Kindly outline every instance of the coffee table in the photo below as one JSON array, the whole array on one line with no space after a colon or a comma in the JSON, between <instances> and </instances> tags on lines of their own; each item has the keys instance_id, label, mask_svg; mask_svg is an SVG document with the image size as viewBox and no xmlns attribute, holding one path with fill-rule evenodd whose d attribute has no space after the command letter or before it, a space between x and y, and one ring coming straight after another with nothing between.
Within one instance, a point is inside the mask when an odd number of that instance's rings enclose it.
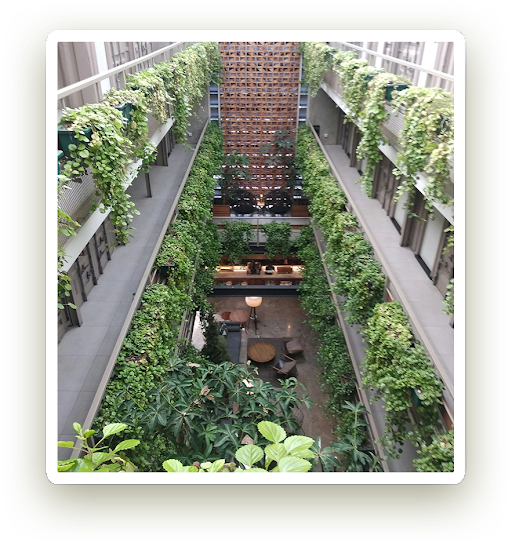
<instances>
[{"instance_id":1,"label":"coffee table","mask_svg":"<svg viewBox=\"0 0 512 546\"><path fill-rule=\"evenodd\" d=\"M231 311L230 316L230 321L239 322L243 325L249 320L249 314L247 311L238 309L240 310Z\"/></svg>"},{"instance_id":2,"label":"coffee table","mask_svg":"<svg viewBox=\"0 0 512 546\"><path fill-rule=\"evenodd\" d=\"M276 351L274 346L268 343L264 342L259 342L252 345L248 348L248 355L249 359L259 363L265 363L271 361L275 357Z\"/></svg>"}]
</instances>

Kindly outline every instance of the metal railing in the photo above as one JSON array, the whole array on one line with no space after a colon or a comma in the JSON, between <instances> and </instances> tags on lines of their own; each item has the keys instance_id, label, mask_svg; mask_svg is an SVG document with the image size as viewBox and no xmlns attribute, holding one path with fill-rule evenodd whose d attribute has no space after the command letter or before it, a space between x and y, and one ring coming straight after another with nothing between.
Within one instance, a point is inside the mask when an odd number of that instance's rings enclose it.
<instances>
[{"instance_id":1,"label":"metal railing","mask_svg":"<svg viewBox=\"0 0 512 546\"><path fill-rule=\"evenodd\" d=\"M187 42L177 42L173 44L162 48L156 51L103 72L80 81L58 90L57 95L58 101L61 101L61 106L65 108L65 103L64 99L74 93L95 85L97 86L98 94L100 97L104 94L101 89L101 82L113 76L120 76L121 85L125 85L125 77L126 71L135 66L143 64L158 57L162 56L162 60L166 60L166 55L170 59L172 56L171 51L181 47Z\"/></svg>"},{"instance_id":2,"label":"metal railing","mask_svg":"<svg viewBox=\"0 0 512 546\"><path fill-rule=\"evenodd\" d=\"M371 55L372 56L377 57L411 68L448 81L455 82L455 78L454 75L449 74L432 69L407 61L381 53L346 42L336 42L338 43L351 48Z\"/></svg>"}]
</instances>

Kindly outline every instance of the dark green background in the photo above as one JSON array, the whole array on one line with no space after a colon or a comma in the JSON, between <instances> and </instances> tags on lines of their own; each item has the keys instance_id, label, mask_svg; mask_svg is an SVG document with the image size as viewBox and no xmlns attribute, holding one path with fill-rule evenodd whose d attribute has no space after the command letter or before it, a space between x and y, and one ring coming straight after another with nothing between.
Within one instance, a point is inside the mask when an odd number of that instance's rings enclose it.
<instances>
[{"instance_id":1,"label":"dark green background","mask_svg":"<svg viewBox=\"0 0 512 546\"><path fill-rule=\"evenodd\" d=\"M33 532L55 537L92 538L113 537L222 538L282 537L289 538L397 537L432 538L466 535L485 528L495 519L502 493L504 468L504 386L503 285L504 273L504 62L498 35L491 22L481 15L456 8L422 7L341 7L213 8L200 6L171 8L96 7L51 9L35 13L20 22L13 33L7 67L7 189L8 247L7 478L13 512L20 523ZM161 485L52 485L45 476L45 365L56 365L45 361L45 189L45 39L53 29L136 29L394 29L459 30L466 39L467 62L466 99L466 437L466 477L459 485Z\"/></svg>"}]
</instances>

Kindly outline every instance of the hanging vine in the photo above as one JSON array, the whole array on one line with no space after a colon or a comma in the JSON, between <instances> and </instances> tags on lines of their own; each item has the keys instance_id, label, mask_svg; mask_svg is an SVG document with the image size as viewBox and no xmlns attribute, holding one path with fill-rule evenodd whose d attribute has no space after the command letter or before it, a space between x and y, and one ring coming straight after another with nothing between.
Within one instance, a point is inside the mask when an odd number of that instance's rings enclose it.
<instances>
[{"instance_id":1,"label":"hanging vine","mask_svg":"<svg viewBox=\"0 0 512 546\"><path fill-rule=\"evenodd\" d=\"M412 211L413 190L418 180L418 174L424 171L427 175L427 183L423 191L425 199L425 207L432 215L435 202L448 206L454 201L447 191L451 182L450 175L454 149L454 129L453 125L454 113L453 95L438 88L411 87L398 93L393 105L397 112L399 107L405 108L404 119L404 126L399 136L398 145L402 148L397 157L397 164L392 173L397 177L402 177L394 199L395 203L404 193L409 192L409 198L405 209Z\"/></svg>"},{"instance_id":2,"label":"hanging vine","mask_svg":"<svg viewBox=\"0 0 512 546\"><path fill-rule=\"evenodd\" d=\"M299 47L299 51L303 56L303 77L302 84L309 88L310 97L315 97L319 89L324 73L331 68L332 57L331 54L335 49L322 42L302 42Z\"/></svg>"},{"instance_id":3,"label":"hanging vine","mask_svg":"<svg viewBox=\"0 0 512 546\"><path fill-rule=\"evenodd\" d=\"M365 170L359 181L361 182L364 191L370 198L372 193L374 168L380 161L382 156L378 146L387 142L382 134L382 123L390 117L385 107L387 103L386 96L386 89L388 85L393 85L407 83L411 83L401 77L386 72L375 75L368 83L368 92L366 96L365 105L360 118L360 126L362 133L362 137L356 151L358 160L366 159L367 162Z\"/></svg>"}]
</instances>

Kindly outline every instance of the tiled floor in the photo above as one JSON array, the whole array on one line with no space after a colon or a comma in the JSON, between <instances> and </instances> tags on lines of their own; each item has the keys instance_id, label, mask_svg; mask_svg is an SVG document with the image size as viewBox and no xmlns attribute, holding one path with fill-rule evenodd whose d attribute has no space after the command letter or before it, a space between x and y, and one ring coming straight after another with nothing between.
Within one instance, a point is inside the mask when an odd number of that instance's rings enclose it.
<instances>
[{"instance_id":1,"label":"tiled floor","mask_svg":"<svg viewBox=\"0 0 512 546\"><path fill-rule=\"evenodd\" d=\"M147 198L144 175L135 179L128 192L140 213L133 218L133 238L129 244L117 248L112 254L112 258L106 265L103 273L80 309L83 320L82 326L73 328L67 331L58 346L58 428L59 440L74 440L73 422L84 422L118 336L127 315L134 294L141 281L150 257L191 158L192 152L180 146L176 146L169 158L169 167L155 166L151 168L151 180L152 198ZM69 458L71 452L69 448L59 448L59 459Z\"/></svg>"}]
</instances>

